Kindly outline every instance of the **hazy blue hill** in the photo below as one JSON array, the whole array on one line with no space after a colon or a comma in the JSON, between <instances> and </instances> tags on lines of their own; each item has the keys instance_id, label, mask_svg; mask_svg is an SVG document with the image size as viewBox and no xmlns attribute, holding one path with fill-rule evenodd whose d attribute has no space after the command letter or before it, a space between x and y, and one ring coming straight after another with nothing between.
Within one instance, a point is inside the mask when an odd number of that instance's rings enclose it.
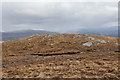
<instances>
[{"instance_id":1,"label":"hazy blue hill","mask_svg":"<svg viewBox=\"0 0 120 80\"><path fill-rule=\"evenodd\" d=\"M84 34L97 35L109 36L114 37L120 37L118 33L120 31L118 30L119 28L115 26L113 26L109 28L99 29L95 30L97 29L84 29L77 31L77 33Z\"/></svg>"},{"instance_id":2,"label":"hazy blue hill","mask_svg":"<svg viewBox=\"0 0 120 80\"><path fill-rule=\"evenodd\" d=\"M21 31L6 32L2 32L2 39L3 41L12 40L18 40L18 39L27 37L33 35L47 33L55 33L57 32L53 32L42 30L23 30Z\"/></svg>"},{"instance_id":3,"label":"hazy blue hill","mask_svg":"<svg viewBox=\"0 0 120 80\"><path fill-rule=\"evenodd\" d=\"M33 35L47 33L56 33L58 32L53 32L42 30L23 30L21 31L6 32L2 32L2 39L3 41L12 40L18 40L18 39L27 37ZM108 36L115 37L120 37L120 35L118 35L119 31L118 29L120 29L116 26L112 26L112 27L101 29L96 29L98 30L94 29L85 29L79 30L76 32L75 33L83 34L98 35Z\"/></svg>"}]
</instances>

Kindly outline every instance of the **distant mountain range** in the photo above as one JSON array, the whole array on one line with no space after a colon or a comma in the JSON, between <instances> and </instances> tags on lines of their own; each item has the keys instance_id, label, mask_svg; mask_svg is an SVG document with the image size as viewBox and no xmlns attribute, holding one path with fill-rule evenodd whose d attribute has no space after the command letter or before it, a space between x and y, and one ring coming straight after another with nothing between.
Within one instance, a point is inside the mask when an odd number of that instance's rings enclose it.
<instances>
[{"instance_id":1,"label":"distant mountain range","mask_svg":"<svg viewBox=\"0 0 120 80\"><path fill-rule=\"evenodd\" d=\"M27 37L33 35L47 33L59 33L57 32L53 32L42 30L21 30L23 31L19 31L7 32L1 32L2 34L2 41L15 40L16 40ZM118 30L119 28L115 26L113 27L102 29L96 29L98 30L94 29L84 29L73 32L68 32L71 33L76 33L83 34L98 35L108 36L115 37L120 37L118 34L120 34L118 32L120 31Z\"/></svg>"},{"instance_id":2,"label":"distant mountain range","mask_svg":"<svg viewBox=\"0 0 120 80\"><path fill-rule=\"evenodd\" d=\"M15 40L16 40L27 37L33 35L47 33L56 33L58 32L53 32L42 30L20 30L22 31L18 31L8 32L1 32L2 34L2 41Z\"/></svg>"},{"instance_id":3,"label":"distant mountain range","mask_svg":"<svg viewBox=\"0 0 120 80\"><path fill-rule=\"evenodd\" d=\"M120 37L119 32L119 28L115 26L113 26L113 27L101 29L96 29L98 30L94 29L84 29L77 31L77 33L84 34L96 35L100 35L114 37Z\"/></svg>"}]
</instances>

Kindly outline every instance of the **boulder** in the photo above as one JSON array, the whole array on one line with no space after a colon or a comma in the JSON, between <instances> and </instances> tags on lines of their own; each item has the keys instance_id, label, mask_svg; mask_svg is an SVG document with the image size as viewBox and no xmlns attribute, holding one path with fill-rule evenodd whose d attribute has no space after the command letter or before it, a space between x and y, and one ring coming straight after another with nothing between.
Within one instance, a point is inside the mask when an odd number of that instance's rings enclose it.
<instances>
[{"instance_id":1,"label":"boulder","mask_svg":"<svg viewBox=\"0 0 120 80\"><path fill-rule=\"evenodd\" d=\"M83 43L82 45L87 46L89 47L93 45L92 42L85 42L87 43Z\"/></svg>"}]
</instances>

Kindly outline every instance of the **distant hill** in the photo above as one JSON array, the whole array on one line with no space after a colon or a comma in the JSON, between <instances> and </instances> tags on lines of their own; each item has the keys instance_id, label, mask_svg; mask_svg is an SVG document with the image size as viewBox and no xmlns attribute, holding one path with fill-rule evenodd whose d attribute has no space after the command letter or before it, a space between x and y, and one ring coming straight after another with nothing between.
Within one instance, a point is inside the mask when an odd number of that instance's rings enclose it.
<instances>
[{"instance_id":1,"label":"distant hill","mask_svg":"<svg viewBox=\"0 0 120 80\"><path fill-rule=\"evenodd\" d=\"M47 33L56 33L58 32L53 32L42 30L20 30L22 31L18 31L8 32L2 32L2 41L15 40L19 40L19 39L27 37L33 35Z\"/></svg>"},{"instance_id":2,"label":"distant hill","mask_svg":"<svg viewBox=\"0 0 120 80\"><path fill-rule=\"evenodd\" d=\"M53 32L42 30L21 30L23 31L19 31L7 32L2 32L2 39L3 41L12 40L16 40L27 37L33 35L47 33L56 33L58 32ZM71 33L85 34L96 35L108 36L113 37L120 37L118 34L118 29L120 29L116 26L111 26L113 27L98 29L83 29L73 32L68 32Z\"/></svg>"},{"instance_id":3,"label":"distant hill","mask_svg":"<svg viewBox=\"0 0 120 80\"><path fill-rule=\"evenodd\" d=\"M99 29L95 30L97 29L84 29L77 31L77 33L84 34L96 35L100 35L114 37L120 37L118 34L118 27L117 26L113 26L109 28Z\"/></svg>"}]
</instances>

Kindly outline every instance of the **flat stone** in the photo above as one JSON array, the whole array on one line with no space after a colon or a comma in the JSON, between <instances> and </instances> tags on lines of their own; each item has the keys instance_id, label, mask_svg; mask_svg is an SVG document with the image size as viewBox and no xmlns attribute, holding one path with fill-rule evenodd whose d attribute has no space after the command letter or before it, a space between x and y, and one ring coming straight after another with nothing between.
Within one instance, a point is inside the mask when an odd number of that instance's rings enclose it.
<instances>
[{"instance_id":1,"label":"flat stone","mask_svg":"<svg viewBox=\"0 0 120 80\"><path fill-rule=\"evenodd\" d=\"M87 42L81 45L88 46L89 47L93 45L92 42Z\"/></svg>"},{"instance_id":2,"label":"flat stone","mask_svg":"<svg viewBox=\"0 0 120 80\"><path fill-rule=\"evenodd\" d=\"M95 42L98 43L108 43L104 40L96 40L92 42L95 43Z\"/></svg>"}]
</instances>

